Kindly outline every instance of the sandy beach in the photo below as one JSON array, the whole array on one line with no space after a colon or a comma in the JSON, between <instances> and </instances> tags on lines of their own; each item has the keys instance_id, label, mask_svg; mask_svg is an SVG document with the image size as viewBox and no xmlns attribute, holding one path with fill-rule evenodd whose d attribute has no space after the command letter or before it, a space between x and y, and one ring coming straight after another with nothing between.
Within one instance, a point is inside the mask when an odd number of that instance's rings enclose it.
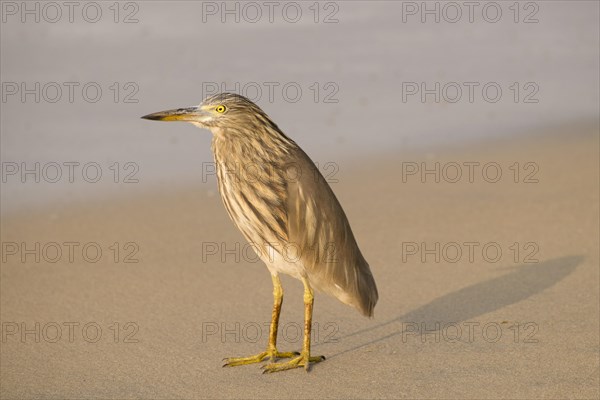
<instances>
[{"instance_id":1,"label":"sandy beach","mask_svg":"<svg viewBox=\"0 0 600 400\"><path fill-rule=\"evenodd\" d=\"M0 399L554 399L600 399L600 125L600 34L598 1L259 1L139 1L115 2L2 1L0 5L0 219ZM270 274L231 222L218 194L209 132L188 124L152 122L139 117L164 110L192 107L219 92L233 92L250 98L317 163L342 205L377 284L380 298L371 320L323 293L316 293L313 319L312 354L327 356L308 373L300 369L263 376L258 365L222 369L223 358L254 355L265 350L273 300ZM285 296L279 330L278 350L295 352L302 347L303 289L300 281L282 275Z\"/></svg>"},{"instance_id":2,"label":"sandy beach","mask_svg":"<svg viewBox=\"0 0 600 400\"><path fill-rule=\"evenodd\" d=\"M0 394L2 398L544 398L599 398L599 151L598 122L582 121L548 128L539 132L517 132L511 137L498 137L436 150L405 152L343 164L331 185L343 206L379 287L380 299L371 320L324 294L315 297L313 352L328 357L307 374L303 369L262 376L258 365L221 369L222 358L262 352L267 339L272 297L268 270L246 250L244 240L230 222L213 185L188 185L106 200L100 199L69 207L58 206L6 216L2 221L1 314L2 326ZM298 281L283 277L285 295L279 341L280 350L297 350L301 348L302 288Z\"/></svg>"}]
</instances>

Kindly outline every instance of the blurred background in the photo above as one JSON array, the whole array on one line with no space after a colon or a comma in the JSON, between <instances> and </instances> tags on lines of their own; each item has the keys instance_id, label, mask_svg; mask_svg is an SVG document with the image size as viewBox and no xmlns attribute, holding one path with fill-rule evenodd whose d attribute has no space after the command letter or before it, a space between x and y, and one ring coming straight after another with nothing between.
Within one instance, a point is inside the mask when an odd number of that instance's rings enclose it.
<instances>
[{"instance_id":1,"label":"blurred background","mask_svg":"<svg viewBox=\"0 0 600 400\"><path fill-rule=\"evenodd\" d=\"M395 2L391 1L295 2L215 2L163 1L77 3L70 7L60 3L2 1L1 58L2 101L1 106L2 214L60 202L76 202L100 196L135 195L154 188L166 190L172 185L209 183L214 191L214 176L205 174L205 163L211 163L210 133L185 124L159 124L141 120L139 116L160 110L197 104L206 96L219 91L235 91L254 100L322 166L331 161L341 170L373 157L393 156L412 149L461 146L467 141L522 134L554 126L598 120L599 109L599 74L598 1L496 2Z\"/></svg>"}]
</instances>

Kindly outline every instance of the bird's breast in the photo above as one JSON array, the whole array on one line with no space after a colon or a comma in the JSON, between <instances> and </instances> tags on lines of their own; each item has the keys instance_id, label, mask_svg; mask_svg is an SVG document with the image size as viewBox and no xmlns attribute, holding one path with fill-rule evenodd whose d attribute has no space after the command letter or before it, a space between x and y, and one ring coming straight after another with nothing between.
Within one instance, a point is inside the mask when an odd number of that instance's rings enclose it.
<instances>
[{"instance_id":1,"label":"bird's breast","mask_svg":"<svg viewBox=\"0 0 600 400\"><path fill-rule=\"evenodd\" d=\"M249 157L236 149L224 149L213 145L219 191L226 209L234 224L242 233L263 259L268 255L269 246L276 248L287 241L286 187L283 179L272 161Z\"/></svg>"}]
</instances>

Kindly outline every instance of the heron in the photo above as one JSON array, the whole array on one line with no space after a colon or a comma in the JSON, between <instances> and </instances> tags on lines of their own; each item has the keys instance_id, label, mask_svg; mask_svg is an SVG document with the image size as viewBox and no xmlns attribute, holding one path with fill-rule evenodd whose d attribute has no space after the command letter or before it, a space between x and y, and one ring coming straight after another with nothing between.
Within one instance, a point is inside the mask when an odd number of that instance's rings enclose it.
<instances>
[{"instance_id":1,"label":"heron","mask_svg":"<svg viewBox=\"0 0 600 400\"><path fill-rule=\"evenodd\" d=\"M263 367L264 373L282 371L302 367L308 371L312 364L325 360L324 356L311 356L311 331L315 289L326 293L351 306L367 317L372 317L378 298L377 287L369 265L360 251L346 215L331 188L315 164L296 142L286 135L259 106L246 97L232 93L220 93L207 97L200 105L157 112L141 117L150 120L187 122L212 132L212 148L216 169L219 192L230 218L266 265L272 278L274 298L267 349L261 353L247 357L224 358L224 368L268 361ZM301 352L279 352L277 348L277 333L284 292L278 274L287 274L301 281L304 288L304 328Z\"/></svg>"}]
</instances>

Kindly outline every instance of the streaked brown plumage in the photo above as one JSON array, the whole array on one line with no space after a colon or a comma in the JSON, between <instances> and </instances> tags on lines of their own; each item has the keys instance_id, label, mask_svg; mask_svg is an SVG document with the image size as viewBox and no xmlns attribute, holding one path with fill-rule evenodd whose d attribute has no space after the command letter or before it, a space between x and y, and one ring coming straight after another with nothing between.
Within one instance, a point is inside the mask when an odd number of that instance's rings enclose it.
<instances>
[{"instance_id":1,"label":"streaked brown plumage","mask_svg":"<svg viewBox=\"0 0 600 400\"><path fill-rule=\"evenodd\" d=\"M329 186L315 165L299 146L282 132L258 106L246 98L235 94L225 93L206 98L200 106L155 113L142 118L157 120L182 120L210 130L213 134L212 147L217 168L218 183L223 202L233 222L253 246L272 274L275 300L268 350L254 357L227 359L226 366L240 365L274 358L293 357L290 361L265 365L265 373L303 366L308 369L309 363L321 361L324 357L310 357L310 326L313 300L312 287L321 290L352 306L366 316L372 316L378 297L377 289L368 264L359 249L343 209ZM278 277L278 273L285 273L302 280L305 287L305 337L302 354L281 353L276 350L277 327L282 299L282 291Z\"/></svg>"}]
</instances>

